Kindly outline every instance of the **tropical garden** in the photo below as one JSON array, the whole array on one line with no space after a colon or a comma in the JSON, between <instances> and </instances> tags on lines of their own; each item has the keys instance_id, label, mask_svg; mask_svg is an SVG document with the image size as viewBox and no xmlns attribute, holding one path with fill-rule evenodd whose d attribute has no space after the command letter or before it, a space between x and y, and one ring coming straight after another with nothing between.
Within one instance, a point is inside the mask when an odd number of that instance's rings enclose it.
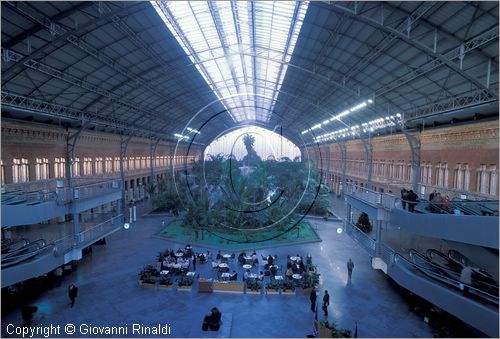
<instances>
[{"instance_id":1,"label":"tropical garden","mask_svg":"<svg viewBox=\"0 0 500 339\"><path fill-rule=\"evenodd\" d=\"M152 190L153 204L157 210L175 211L179 209L183 210L181 222L183 226L218 234L228 240L246 242L256 242L277 237L294 229L299 232L305 214L324 216L328 215L328 188L320 182L320 175L311 168L308 163L297 159L263 160L258 156L253 147L255 140L252 135L248 134L243 137L247 153L239 162L234 156L220 154L201 161L194 162L190 168L174 178L170 177L159 182Z\"/></svg>"}]
</instances>

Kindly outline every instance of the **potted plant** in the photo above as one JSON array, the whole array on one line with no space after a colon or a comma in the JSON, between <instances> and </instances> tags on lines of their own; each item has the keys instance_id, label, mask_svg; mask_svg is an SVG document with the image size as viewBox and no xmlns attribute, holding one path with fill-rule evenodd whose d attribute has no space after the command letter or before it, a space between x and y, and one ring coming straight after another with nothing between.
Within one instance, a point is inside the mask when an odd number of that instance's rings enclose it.
<instances>
[{"instance_id":1,"label":"potted plant","mask_svg":"<svg viewBox=\"0 0 500 339\"><path fill-rule=\"evenodd\" d=\"M194 280L192 276L183 276L179 279L178 284L178 290L191 290Z\"/></svg>"},{"instance_id":2,"label":"potted plant","mask_svg":"<svg viewBox=\"0 0 500 339\"><path fill-rule=\"evenodd\" d=\"M261 293L260 288L261 290L261 282L256 279L247 279L246 284L246 293L249 294L259 294Z\"/></svg>"},{"instance_id":3,"label":"potted plant","mask_svg":"<svg viewBox=\"0 0 500 339\"><path fill-rule=\"evenodd\" d=\"M295 288L292 282L286 281L285 281L283 285L282 295L283 294L295 294Z\"/></svg>"},{"instance_id":4,"label":"potted plant","mask_svg":"<svg viewBox=\"0 0 500 339\"><path fill-rule=\"evenodd\" d=\"M159 288L172 288L173 284L173 279L171 275L166 275L164 274L160 276L159 283Z\"/></svg>"},{"instance_id":5,"label":"potted plant","mask_svg":"<svg viewBox=\"0 0 500 339\"><path fill-rule=\"evenodd\" d=\"M149 265L144 268L143 268L139 274L139 284L146 287L151 287L156 285L157 277L157 270L151 265Z\"/></svg>"},{"instance_id":6,"label":"potted plant","mask_svg":"<svg viewBox=\"0 0 500 339\"><path fill-rule=\"evenodd\" d=\"M266 293L269 294L279 294L279 288L280 290L279 284L274 281L270 281L272 282L267 283L266 288Z\"/></svg>"},{"instance_id":7,"label":"potted plant","mask_svg":"<svg viewBox=\"0 0 500 339\"><path fill-rule=\"evenodd\" d=\"M337 329L335 323L329 324L329 322L327 321L321 320L319 321L320 331L320 337L323 338L350 338L352 337L351 332L350 330L342 329Z\"/></svg>"}]
</instances>

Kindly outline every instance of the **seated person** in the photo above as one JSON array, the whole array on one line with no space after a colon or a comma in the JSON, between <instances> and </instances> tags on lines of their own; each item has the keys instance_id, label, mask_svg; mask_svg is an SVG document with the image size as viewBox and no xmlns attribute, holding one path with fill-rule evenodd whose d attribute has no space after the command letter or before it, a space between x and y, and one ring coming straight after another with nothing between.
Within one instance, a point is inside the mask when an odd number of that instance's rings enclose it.
<instances>
[{"instance_id":1,"label":"seated person","mask_svg":"<svg viewBox=\"0 0 500 339\"><path fill-rule=\"evenodd\" d=\"M216 260L220 260L222 258L221 251L219 250L216 257Z\"/></svg>"},{"instance_id":2,"label":"seated person","mask_svg":"<svg viewBox=\"0 0 500 339\"><path fill-rule=\"evenodd\" d=\"M213 307L210 313L205 316L203 323L202 328L204 331L208 330L212 330L216 331L219 330L221 323L221 317L222 315L220 311L215 307Z\"/></svg>"},{"instance_id":3,"label":"seated person","mask_svg":"<svg viewBox=\"0 0 500 339\"><path fill-rule=\"evenodd\" d=\"M269 269L265 269L264 272L264 276L271 276L271 273Z\"/></svg>"},{"instance_id":4,"label":"seated person","mask_svg":"<svg viewBox=\"0 0 500 339\"><path fill-rule=\"evenodd\" d=\"M237 280L238 273L237 272L233 270L233 271L230 276L229 279L229 280L234 281L232 280Z\"/></svg>"},{"instance_id":5,"label":"seated person","mask_svg":"<svg viewBox=\"0 0 500 339\"><path fill-rule=\"evenodd\" d=\"M231 259L234 259L235 258L235 254L236 253L232 252L231 257Z\"/></svg>"},{"instance_id":6,"label":"seated person","mask_svg":"<svg viewBox=\"0 0 500 339\"><path fill-rule=\"evenodd\" d=\"M200 262L201 263L205 263L206 261L206 257L204 253L202 253L198 255L198 259Z\"/></svg>"},{"instance_id":7,"label":"seated person","mask_svg":"<svg viewBox=\"0 0 500 339\"><path fill-rule=\"evenodd\" d=\"M267 261L269 265L273 265L274 260L273 256L269 255L268 254Z\"/></svg>"},{"instance_id":8,"label":"seated person","mask_svg":"<svg viewBox=\"0 0 500 339\"><path fill-rule=\"evenodd\" d=\"M252 256L250 257L252 257L252 261L255 263L258 263L258 258L256 252L253 252Z\"/></svg>"},{"instance_id":9,"label":"seated person","mask_svg":"<svg viewBox=\"0 0 500 339\"><path fill-rule=\"evenodd\" d=\"M264 277L264 275L263 271L260 271L260 272L257 279L261 281L263 281Z\"/></svg>"},{"instance_id":10,"label":"seated person","mask_svg":"<svg viewBox=\"0 0 500 339\"><path fill-rule=\"evenodd\" d=\"M219 262L212 261L212 268L218 268L219 264Z\"/></svg>"},{"instance_id":11,"label":"seated person","mask_svg":"<svg viewBox=\"0 0 500 339\"><path fill-rule=\"evenodd\" d=\"M244 274L244 280L247 280L248 279L250 274L250 270L246 270Z\"/></svg>"},{"instance_id":12,"label":"seated person","mask_svg":"<svg viewBox=\"0 0 500 339\"><path fill-rule=\"evenodd\" d=\"M277 274L277 268L274 264L273 266L270 266L270 272L272 276L278 275Z\"/></svg>"},{"instance_id":13,"label":"seated person","mask_svg":"<svg viewBox=\"0 0 500 339\"><path fill-rule=\"evenodd\" d=\"M240 253L238 257L238 261L241 265L245 264L245 258L244 260L245 254L243 253L244 252Z\"/></svg>"},{"instance_id":14,"label":"seated person","mask_svg":"<svg viewBox=\"0 0 500 339\"><path fill-rule=\"evenodd\" d=\"M300 261L299 264L299 268L300 272L302 272L306 270L303 261Z\"/></svg>"},{"instance_id":15,"label":"seated person","mask_svg":"<svg viewBox=\"0 0 500 339\"><path fill-rule=\"evenodd\" d=\"M293 274L294 274L291 268L287 269L287 270L285 274L287 278L291 279Z\"/></svg>"}]
</instances>

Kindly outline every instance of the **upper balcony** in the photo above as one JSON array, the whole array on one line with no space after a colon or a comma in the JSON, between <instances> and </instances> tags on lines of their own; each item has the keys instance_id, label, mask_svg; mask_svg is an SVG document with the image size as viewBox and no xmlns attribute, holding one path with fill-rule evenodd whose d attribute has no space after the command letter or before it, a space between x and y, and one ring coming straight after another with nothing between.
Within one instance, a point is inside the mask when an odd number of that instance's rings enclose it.
<instances>
[{"instance_id":1,"label":"upper balcony","mask_svg":"<svg viewBox=\"0 0 500 339\"><path fill-rule=\"evenodd\" d=\"M73 212L77 213L100 205L121 199L121 182L117 179L96 183L76 186L70 189L62 186L62 180L53 191L38 191L32 192L20 191L6 192L2 194L2 202L1 206L2 216L2 227L10 227L14 226L34 224L69 214Z\"/></svg>"},{"instance_id":2,"label":"upper balcony","mask_svg":"<svg viewBox=\"0 0 500 339\"><path fill-rule=\"evenodd\" d=\"M498 201L479 201L463 199L454 199L448 202L432 202L419 198L417 202L403 200L393 194L377 192L354 185L348 185L346 189L346 201L353 207L368 214L371 220L384 220L395 226L414 234L497 249L499 248L498 207ZM413 213L408 210L409 204L413 204Z\"/></svg>"}]
</instances>

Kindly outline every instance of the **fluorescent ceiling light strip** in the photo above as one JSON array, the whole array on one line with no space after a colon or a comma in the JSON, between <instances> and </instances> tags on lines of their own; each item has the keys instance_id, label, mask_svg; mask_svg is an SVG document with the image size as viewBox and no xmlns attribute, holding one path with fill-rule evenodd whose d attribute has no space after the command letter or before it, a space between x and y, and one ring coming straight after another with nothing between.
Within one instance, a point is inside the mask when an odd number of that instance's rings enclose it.
<instances>
[{"instance_id":1,"label":"fluorescent ceiling light strip","mask_svg":"<svg viewBox=\"0 0 500 339\"><path fill-rule=\"evenodd\" d=\"M355 125L348 128L347 127L314 137L314 142L321 142L333 140L345 137L359 135L362 131L363 133L372 132L383 128L397 126L395 125L401 121L401 114L397 113L396 115L387 116L384 118L380 118L365 122L360 125Z\"/></svg>"},{"instance_id":2,"label":"fluorescent ceiling light strip","mask_svg":"<svg viewBox=\"0 0 500 339\"><path fill-rule=\"evenodd\" d=\"M301 134L304 134L312 131L328 124L336 120L340 120L343 117L349 115L349 114L361 109L373 103L373 99L367 99L369 100L360 103L346 110L345 110L329 119L324 120L324 121L315 125L309 129L307 129L301 132Z\"/></svg>"},{"instance_id":3,"label":"fluorescent ceiling light strip","mask_svg":"<svg viewBox=\"0 0 500 339\"><path fill-rule=\"evenodd\" d=\"M219 1L215 2L195 1L157 1L151 3L154 8L215 94L236 122L251 120L269 121L287 70L287 64L290 60L308 7L308 1L256 1L252 2L242 1ZM250 55L255 53L266 56L263 58ZM255 22L255 28L251 27ZM269 87L270 83L275 85Z\"/></svg>"}]
</instances>

